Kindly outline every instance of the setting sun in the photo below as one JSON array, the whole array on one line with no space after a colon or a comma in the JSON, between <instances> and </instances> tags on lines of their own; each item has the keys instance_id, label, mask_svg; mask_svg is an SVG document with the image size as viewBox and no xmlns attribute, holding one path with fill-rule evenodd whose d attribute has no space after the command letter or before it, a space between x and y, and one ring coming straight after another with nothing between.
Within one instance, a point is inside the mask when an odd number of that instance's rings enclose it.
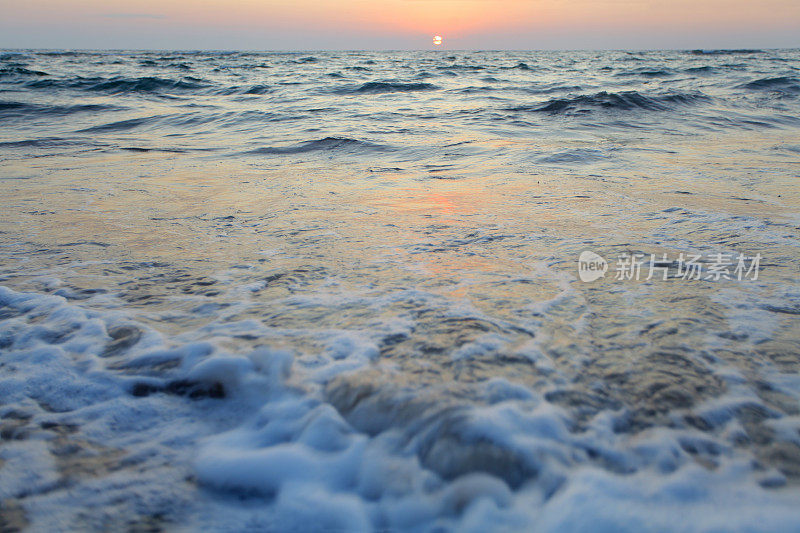
<instances>
[{"instance_id":1,"label":"setting sun","mask_svg":"<svg viewBox=\"0 0 800 533\"><path fill-rule=\"evenodd\" d=\"M437 35L433 37L433 44L437 46L443 45L442 44L442 37L438 35Z\"/></svg>"}]
</instances>

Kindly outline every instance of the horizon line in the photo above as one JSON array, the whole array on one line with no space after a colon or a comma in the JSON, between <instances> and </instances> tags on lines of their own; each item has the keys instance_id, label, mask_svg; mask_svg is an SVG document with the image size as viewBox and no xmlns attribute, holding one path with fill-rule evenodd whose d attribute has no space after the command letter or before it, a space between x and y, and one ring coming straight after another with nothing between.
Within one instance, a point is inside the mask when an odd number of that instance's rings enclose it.
<instances>
[{"instance_id":1,"label":"horizon line","mask_svg":"<svg viewBox=\"0 0 800 533\"><path fill-rule=\"evenodd\" d=\"M194 53L239 52L278 53L342 52L434 52L438 53L449 52L600 52L621 52L696 51L719 51L749 53L757 53L769 51L800 50L799 47L759 47L755 48L737 47L712 47L640 48L538 48L475 48L453 49L431 48L363 49L351 48L270 49L242 48L223 48L217 49L183 48L58 48L36 47L0 47L4 51L47 51L70 52L190 52Z\"/></svg>"}]
</instances>

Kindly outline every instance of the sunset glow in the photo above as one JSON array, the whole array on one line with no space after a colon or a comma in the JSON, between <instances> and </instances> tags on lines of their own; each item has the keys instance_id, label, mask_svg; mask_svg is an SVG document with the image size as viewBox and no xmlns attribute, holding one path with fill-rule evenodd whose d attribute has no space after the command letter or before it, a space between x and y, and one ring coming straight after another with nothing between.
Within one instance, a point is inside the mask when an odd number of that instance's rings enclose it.
<instances>
[{"instance_id":1,"label":"sunset glow","mask_svg":"<svg viewBox=\"0 0 800 533\"><path fill-rule=\"evenodd\" d=\"M800 30L800 3L793 0L766 0L760 3L716 0L661 2L646 0L634 3L611 0L537 1L505 0L497 3L487 0L387 0L379 3L360 0L299 0L290 3L278 0L162 0L32 0L22 3L3 0L0 21L0 46L23 47L92 47L268 49L354 49L421 48L420 35L448 35L449 48L632 48L735 46L745 37L754 46L795 47Z\"/></svg>"}]
</instances>

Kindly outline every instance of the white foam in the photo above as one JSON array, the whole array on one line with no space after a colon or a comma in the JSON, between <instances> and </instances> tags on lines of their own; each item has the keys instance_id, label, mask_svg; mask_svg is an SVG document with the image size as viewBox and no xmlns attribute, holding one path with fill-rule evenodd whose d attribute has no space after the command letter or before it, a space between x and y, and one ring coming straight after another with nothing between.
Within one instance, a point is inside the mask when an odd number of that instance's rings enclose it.
<instances>
[{"instance_id":1,"label":"white foam","mask_svg":"<svg viewBox=\"0 0 800 533\"><path fill-rule=\"evenodd\" d=\"M614 430L624 412L602 411L579 430L569 413L513 380L495 378L480 385L487 405L430 405L421 416L372 436L358 431L327 401L322 385L340 374L370 367L378 355L378 339L389 332L407 332L412 325L401 320L376 330L320 330L316 335L322 347L312 366L298 363L306 355L266 346L239 354L224 348L226 339L257 330L267 340L292 335L250 320L211 324L170 339L124 316L70 305L61 297L19 293L0 287L0 304L19 313L0 322L0 339L4 344L0 374L1 415L15 409L29 414L27 439L5 443L0 450L0 498L20 498L34 529L49 530L78 522L95 529L137 517L158 515L190 529L351 530L577 531L712 530L739 531L800 531L796 509L799 493L776 470L756 471L748 453L734 445L744 430L733 414L744 406L766 407L735 373L730 373L728 394L699 405L694 412L713 426L715 432L657 426L630 436ZM142 330L140 340L123 356L104 354L110 327L128 325ZM225 399L197 398L158 392L178 380L201 388L220 383ZM74 475L64 484L65 463L52 451L54 446L75 446L91 474ZM777 411L768 423L783 440L796 443L797 417L781 417ZM477 358L496 349L499 336L490 334L466 345L465 355ZM719 465L713 471L699 467L687 448ZM146 383L154 389L144 397L131 396L134 385ZM67 432L42 429L45 422L74 428ZM796 383L788 379L775 382L791 393ZM414 396L404 393L396 401L411 401Z\"/></svg>"}]
</instances>

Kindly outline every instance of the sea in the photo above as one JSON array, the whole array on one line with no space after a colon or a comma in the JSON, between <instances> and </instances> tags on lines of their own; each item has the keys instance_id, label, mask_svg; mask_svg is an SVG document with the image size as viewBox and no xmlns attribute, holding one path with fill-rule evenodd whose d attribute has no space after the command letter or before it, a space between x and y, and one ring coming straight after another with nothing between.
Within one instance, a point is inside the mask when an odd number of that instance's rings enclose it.
<instances>
[{"instance_id":1,"label":"sea","mask_svg":"<svg viewBox=\"0 0 800 533\"><path fill-rule=\"evenodd\" d=\"M800 531L800 50L546 51L254 52L0 50L0 524L4 531L351 531L488 532Z\"/></svg>"}]
</instances>

